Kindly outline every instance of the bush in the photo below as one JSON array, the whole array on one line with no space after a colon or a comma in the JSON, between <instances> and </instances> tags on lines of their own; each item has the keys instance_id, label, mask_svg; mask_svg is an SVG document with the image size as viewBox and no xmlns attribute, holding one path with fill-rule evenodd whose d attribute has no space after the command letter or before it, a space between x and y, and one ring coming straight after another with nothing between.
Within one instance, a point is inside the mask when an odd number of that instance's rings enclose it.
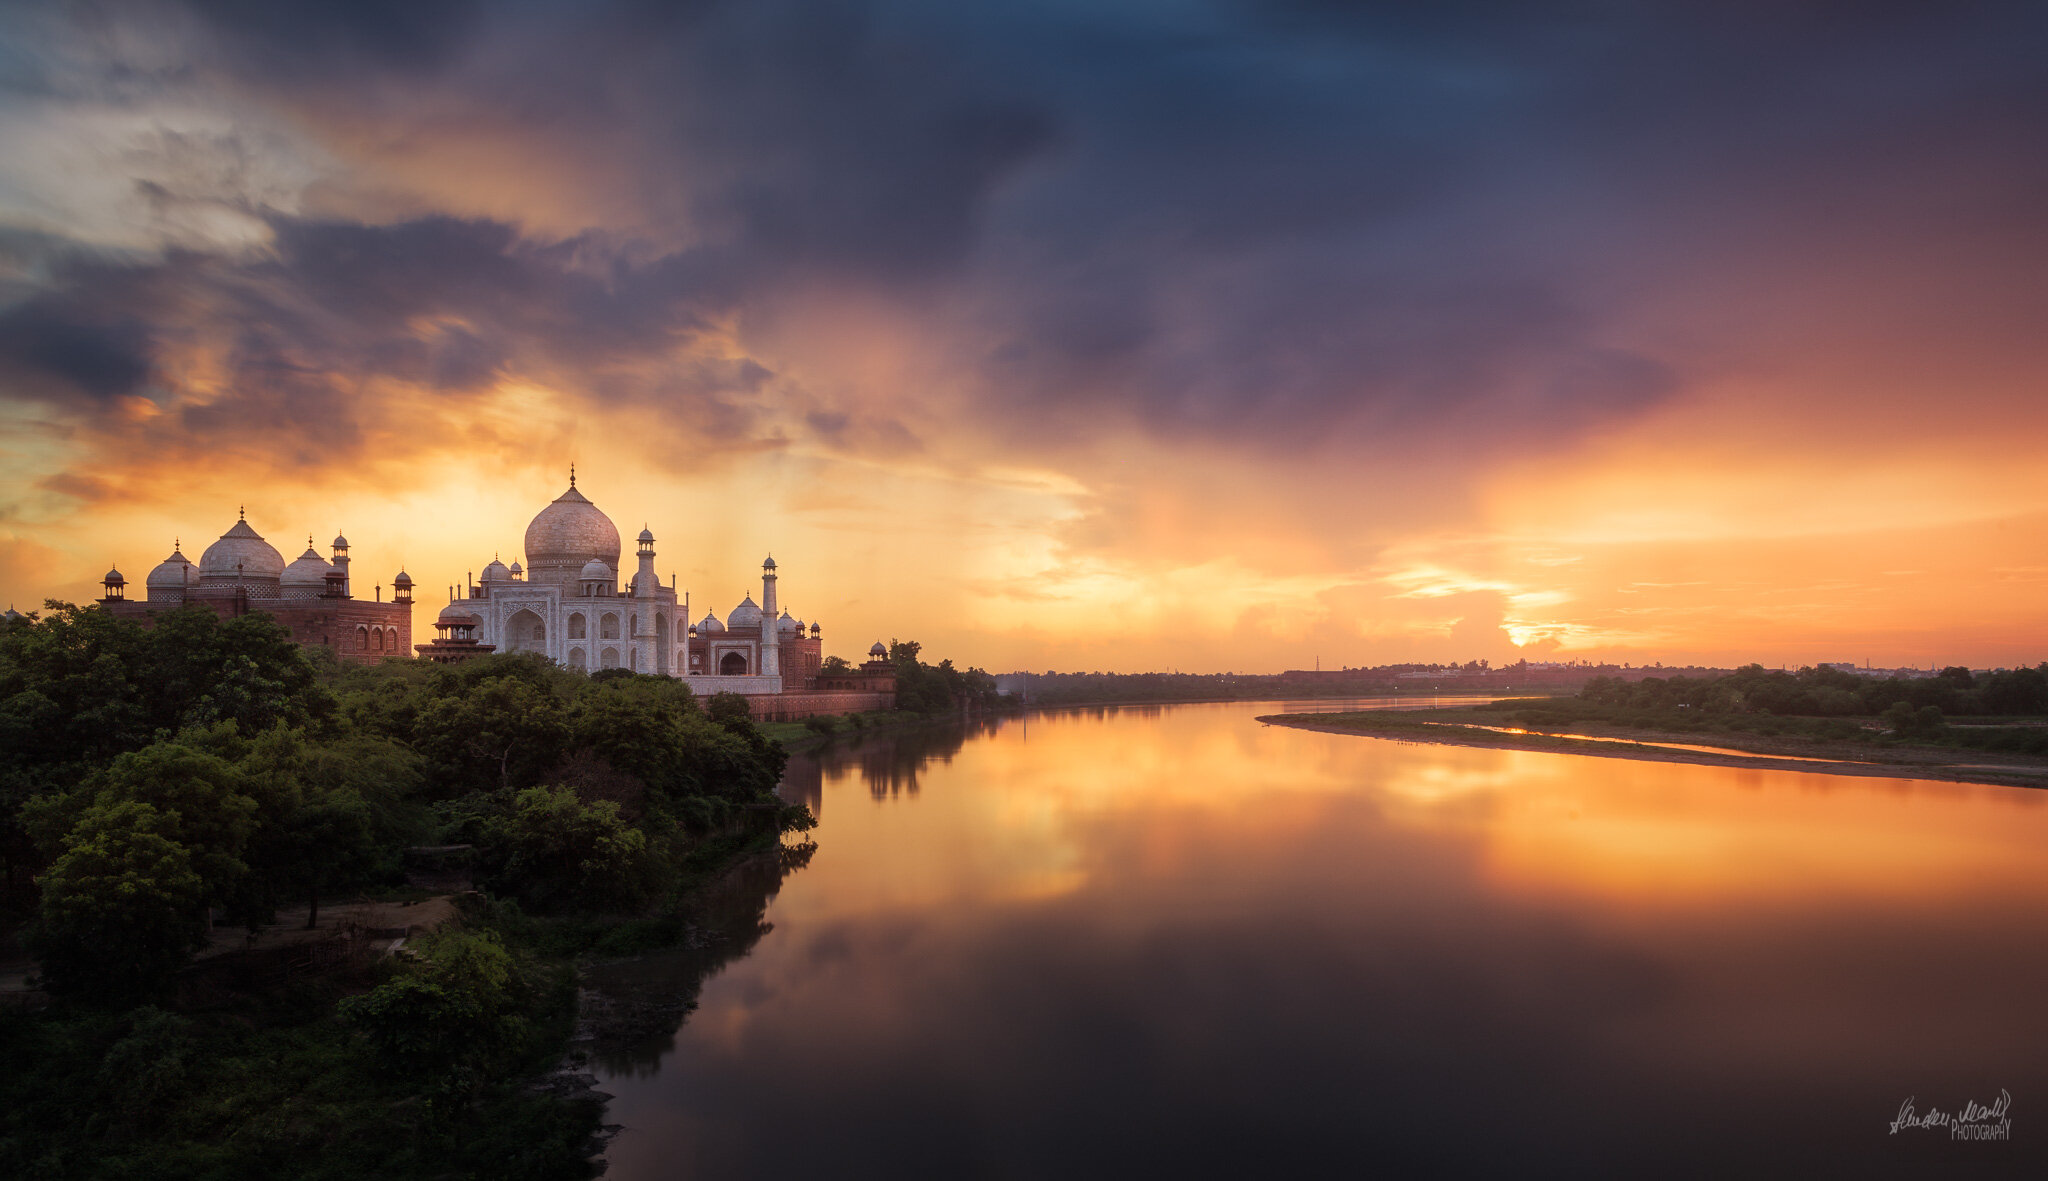
<instances>
[{"instance_id":1,"label":"bush","mask_svg":"<svg viewBox=\"0 0 2048 1181\"><path fill-rule=\"evenodd\" d=\"M650 854L646 834L625 824L614 801L585 804L567 787L536 787L517 793L510 813L484 821L482 858L488 887L538 910L561 909L598 910L629 909L645 904L662 886L660 867Z\"/></svg>"},{"instance_id":2,"label":"bush","mask_svg":"<svg viewBox=\"0 0 2048 1181\"><path fill-rule=\"evenodd\" d=\"M64 852L41 879L43 894L38 925L30 932L29 943L41 961L44 980L50 991L104 1003L129 1004L156 994L206 940L205 888L188 850L166 834L176 823L145 802L125 801L88 809L66 840Z\"/></svg>"},{"instance_id":3,"label":"bush","mask_svg":"<svg viewBox=\"0 0 2048 1181\"><path fill-rule=\"evenodd\" d=\"M530 998L513 959L493 932L448 932L424 937L417 943L421 957L395 978L364 995L344 999L336 1010L343 1021L365 1035L386 1074L419 1080L440 1091L470 1091L483 1082L500 1059L516 1049L526 1030L519 1012Z\"/></svg>"}]
</instances>

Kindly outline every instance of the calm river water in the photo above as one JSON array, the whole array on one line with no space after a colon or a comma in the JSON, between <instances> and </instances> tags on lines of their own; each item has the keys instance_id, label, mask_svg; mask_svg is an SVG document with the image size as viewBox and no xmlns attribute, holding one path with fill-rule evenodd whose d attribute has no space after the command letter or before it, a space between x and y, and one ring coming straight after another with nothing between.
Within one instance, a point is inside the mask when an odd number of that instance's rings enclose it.
<instances>
[{"instance_id":1,"label":"calm river water","mask_svg":"<svg viewBox=\"0 0 2048 1181\"><path fill-rule=\"evenodd\" d=\"M1872 1175L1962 1167L1968 1176L2048 1174L2048 792L1420 745L1259 725L1271 703L1083 710L877 739L793 762L783 791L820 814L815 855L734 878L711 945L616 967L613 985L703 989L674 1038L607 1057L600 1074L623 1132L609 1150L610 1177L1233 1177L1313 1175ZM2009 1097L2007 1142L1959 1141L1947 1127L1891 1127L1903 1104L1944 1114Z\"/></svg>"}]
</instances>

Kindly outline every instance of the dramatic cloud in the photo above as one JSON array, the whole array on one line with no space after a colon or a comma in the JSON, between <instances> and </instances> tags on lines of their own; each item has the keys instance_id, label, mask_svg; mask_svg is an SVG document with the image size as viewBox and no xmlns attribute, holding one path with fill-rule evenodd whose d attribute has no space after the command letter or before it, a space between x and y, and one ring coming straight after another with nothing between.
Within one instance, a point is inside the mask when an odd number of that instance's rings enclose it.
<instances>
[{"instance_id":1,"label":"dramatic cloud","mask_svg":"<svg viewBox=\"0 0 2048 1181\"><path fill-rule=\"evenodd\" d=\"M1796 535L1823 566L1946 529L1981 545L1949 553L1961 578L2041 564L2048 481L2025 458L2048 440L2039 397L2048 209L2048 27L2037 5L1385 4L1196 2L1126 6L853 2L294 4L164 0L0 12L0 442L18 476L4 527L70 562L0 571L16 598L83 592L82 508L157 530L253 481L284 502L363 493L449 498L495 478L546 484L571 457L602 468L692 532L692 563L724 586L773 535L806 539L861 627L902 633L890 594L936 598L914 629L975 661L1236 667L1401 656L1511 655L1511 643L1575 652L1797 653L1838 639L1823 595L1766 616L1748 608L1773 573L1741 539ZM1852 611L1874 647L1917 659L1944 610L1929 601L1908 620ZM411 545L452 553L510 543L511 521L469 516ZM1709 544L1725 578L1655 576L1687 541ZM1857 596L1891 594L1882 574L1843 569Z\"/></svg>"}]
</instances>

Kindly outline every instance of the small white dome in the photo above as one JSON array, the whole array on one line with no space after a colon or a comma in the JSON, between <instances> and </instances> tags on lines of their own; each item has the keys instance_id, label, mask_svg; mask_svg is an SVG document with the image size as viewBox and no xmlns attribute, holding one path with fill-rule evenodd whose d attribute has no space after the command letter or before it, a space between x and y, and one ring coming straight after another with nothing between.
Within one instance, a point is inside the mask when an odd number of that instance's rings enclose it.
<instances>
[{"instance_id":1,"label":"small white dome","mask_svg":"<svg viewBox=\"0 0 2048 1181\"><path fill-rule=\"evenodd\" d=\"M878 640L869 650L869 656L877 658L886 658L888 654L886 647Z\"/></svg>"},{"instance_id":2,"label":"small white dome","mask_svg":"<svg viewBox=\"0 0 2048 1181\"><path fill-rule=\"evenodd\" d=\"M700 634L726 631L725 627L714 613L707 611L706 617L696 625Z\"/></svg>"},{"instance_id":3,"label":"small white dome","mask_svg":"<svg viewBox=\"0 0 2048 1181\"><path fill-rule=\"evenodd\" d=\"M197 573L189 559L178 548L174 548L174 553L154 568L146 578L146 585L150 587L183 587L195 582Z\"/></svg>"},{"instance_id":4,"label":"small white dome","mask_svg":"<svg viewBox=\"0 0 2048 1181\"><path fill-rule=\"evenodd\" d=\"M655 539L649 528L644 526L642 531L638 534L637 541L645 543L653 543Z\"/></svg>"},{"instance_id":5,"label":"small white dome","mask_svg":"<svg viewBox=\"0 0 2048 1181\"><path fill-rule=\"evenodd\" d=\"M492 561L488 563L481 573L480 578L481 582L506 581L511 579L511 571L507 566L494 557Z\"/></svg>"},{"instance_id":6,"label":"small white dome","mask_svg":"<svg viewBox=\"0 0 2048 1181\"><path fill-rule=\"evenodd\" d=\"M405 570L401 569L394 577L393 582L393 587L409 587L413 585L413 580Z\"/></svg>"},{"instance_id":7,"label":"small white dome","mask_svg":"<svg viewBox=\"0 0 2048 1181\"><path fill-rule=\"evenodd\" d=\"M614 578L612 568L599 559L594 558L584 563L579 576L583 580L599 580L609 582Z\"/></svg>"},{"instance_id":8,"label":"small white dome","mask_svg":"<svg viewBox=\"0 0 2048 1181\"><path fill-rule=\"evenodd\" d=\"M520 577L524 572L521 563L516 560L509 565L509 573L515 578Z\"/></svg>"},{"instance_id":9,"label":"small white dome","mask_svg":"<svg viewBox=\"0 0 2048 1181\"><path fill-rule=\"evenodd\" d=\"M727 626L731 631L759 631L763 616L761 610L748 595L743 601L729 612L727 618Z\"/></svg>"},{"instance_id":10,"label":"small white dome","mask_svg":"<svg viewBox=\"0 0 2048 1181\"><path fill-rule=\"evenodd\" d=\"M763 566L764 570L773 570L777 568L776 564L771 554L766 557Z\"/></svg>"},{"instance_id":11,"label":"small white dome","mask_svg":"<svg viewBox=\"0 0 2048 1181\"><path fill-rule=\"evenodd\" d=\"M308 548L286 568L280 578L281 585L293 587L323 588L325 577L333 568L313 549L310 538Z\"/></svg>"},{"instance_id":12,"label":"small white dome","mask_svg":"<svg viewBox=\"0 0 2048 1181\"><path fill-rule=\"evenodd\" d=\"M116 585L125 585L125 579L117 568L111 568L103 579L104 583Z\"/></svg>"},{"instance_id":13,"label":"small white dome","mask_svg":"<svg viewBox=\"0 0 2048 1181\"><path fill-rule=\"evenodd\" d=\"M349 547L349 543L345 536L338 534L331 543L331 547L335 549L345 549Z\"/></svg>"},{"instance_id":14,"label":"small white dome","mask_svg":"<svg viewBox=\"0 0 2048 1181\"><path fill-rule=\"evenodd\" d=\"M481 621L478 616L469 610L461 601L449 603L438 615L438 622L444 624L478 625Z\"/></svg>"},{"instance_id":15,"label":"small white dome","mask_svg":"<svg viewBox=\"0 0 2048 1181\"><path fill-rule=\"evenodd\" d=\"M791 615L789 611L785 609L777 622L778 633L787 634L801 632L802 624Z\"/></svg>"}]
</instances>

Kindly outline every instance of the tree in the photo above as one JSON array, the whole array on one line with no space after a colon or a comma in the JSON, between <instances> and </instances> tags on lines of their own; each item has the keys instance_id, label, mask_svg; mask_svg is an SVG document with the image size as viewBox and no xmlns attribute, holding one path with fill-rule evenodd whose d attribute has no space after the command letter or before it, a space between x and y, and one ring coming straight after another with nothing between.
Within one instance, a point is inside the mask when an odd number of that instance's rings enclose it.
<instances>
[{"instance_id":1,"label":"tree","mask_svg":"<svg viewBox=\"0 0 2048 1181\"><path fill-rule=\"evenodd\" d=\"M284 885L296 886L308 903L307 930L316 927L321 889L359 877L375 860L374 827L370 812L360 797L346 790L315 791L285 817L275 831L274 847L284 855L278 861Z\"/></svg>"},{"instance_id":2,"label":"tree","mask_svg":"<svg viewBox=\"0 0 2048 1181\"><path fill-rule=\"evenodd\" d=\"M120 756L92 783L95 803L134 801L151 805L161 817L165 833L188 850L192 867L204 883L205 901L214 904L226 901L248 869L241 856L255 827L256 802L241 790L244 783L236 769L226 761L178 742L163 742Z\"/></svg>"},{"instance_id":3,"label":"tree","mask_svg":"<svg viewBox=\"0 0 2048 1181\"><path fill-rule=\"evenodd\" d=\"M627 909L646 902L660 882L657 867L649 856L646 834L625 824L613 801L584 804L566 787L535 787L518 793L511 814L486 822L482 854L488 882L495 891L515 896L538 909L571 908L585 910Z\"/></svg>"},{"instance_id":4,"label":"tree","mask_svg":"<svg viewBox=\"0 0 2048 1181\"><path fill-rule=\"evenodd\" d=\"M537 688L527 679L504 675L468 687L456 682L457 690L421 713L414 727L415 746L437 766L447 788L482 790L530 785L564 755L569 723L562 702L545 688Z\"/></svg>"},{"instance_id":5,"label":"tree","mask_svg":"<svg viewBox=\"0 0 2048 1181\"><path fill-rule=\"evenodd\" d=\"M205 886L188 850L171 836L177 824L147 802L128 800L98 805L87 811L72 831L63 853L40 880L43 893L38 922L30 934L30 946L40 958L46 986L53 992L109 1003L130 1004L156 993L206 940Z\"/></svg>"},{"instance_id":6,"label":"tree","mask_svg":"<svg viewBox=\"0 0 2048 1181\"><path fill-rule=\"evenodd\" d=\"M743 695L728 691L721 691L708 698L704 708L707 716L715 722L724 723L752 719L751 707Z\"/></svg>"},{"instance_id":7,"label":"tree","mask_svg":"<svg viewBox=\"0 0 2048 1181\"><path fill-rule=\"evenodd\" d=\"M446 932L425 936L416 943L422 957L395 978L367 994L342 1000L337 1013L366 1036L387 1073L412 1078L443 1094L472 1092L495 1072L491 1069L517 1045L526 1024L517 1014L527 988L511 956L491 931L474 933Z\"/></svg>"}]
</instances>

